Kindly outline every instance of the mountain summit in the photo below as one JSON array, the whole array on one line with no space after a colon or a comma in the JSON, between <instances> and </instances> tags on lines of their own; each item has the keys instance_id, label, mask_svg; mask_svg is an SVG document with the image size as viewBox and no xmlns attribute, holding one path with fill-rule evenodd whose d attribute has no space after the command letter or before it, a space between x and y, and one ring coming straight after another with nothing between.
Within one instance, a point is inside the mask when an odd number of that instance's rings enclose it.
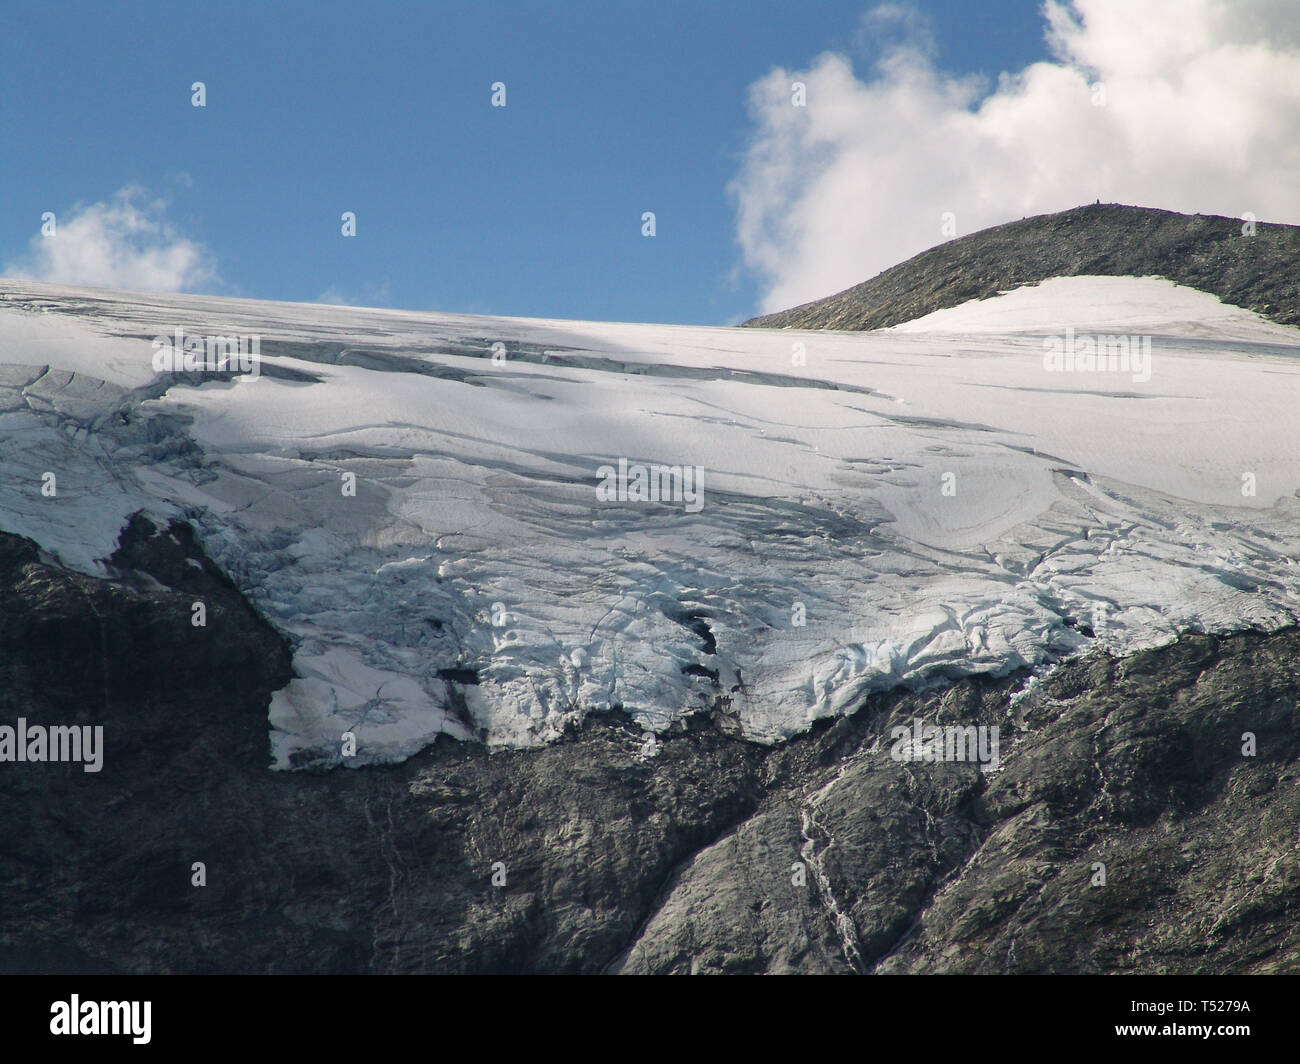
<instances>
[{"instance_id":1,"label":"mountain summit","mask_svg":"<svg viewBox=\"0 0 1300 1064\"><path fill-rule=\"evenodd\" d=\"M766 328L827 329L858 331L889 327L940 310L1054 277L1086 276L1156 276L1218 296L1223 302L1255 311L1281 324L1300 325L1300 226L1254 223L1228 217L1196 215L1118 204L1095 204L1000 225L943 243L842 292L791 309L750 319L743 326Z\"/></svg>"}]
</instances>

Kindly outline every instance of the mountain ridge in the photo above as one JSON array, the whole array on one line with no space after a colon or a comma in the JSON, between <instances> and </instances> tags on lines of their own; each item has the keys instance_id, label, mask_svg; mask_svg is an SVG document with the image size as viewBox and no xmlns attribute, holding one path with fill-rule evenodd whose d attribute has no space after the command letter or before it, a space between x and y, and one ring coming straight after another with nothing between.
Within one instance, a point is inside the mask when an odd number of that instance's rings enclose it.
<instances>
[{"instance_id":1,"label":"mountain ridge","mask_svg":"<svg viewBox=\"0 0 1300 1064\"><path fill-rule=\"evenodd\" d=\"M990 227L937 245L858 284L827 297L747 320L740 327L862 331L885 328L972 300L985 299L1014 288L1061 276L1157 276L1219 297L1223 302L1256 312L1282 325L1300 325L1300 226L1255 222L1253 235L1245 235L1246 221L1214 215L1187 215L1160 209L1117 204L1091 204Z\"/></svg>"}]
</instances>

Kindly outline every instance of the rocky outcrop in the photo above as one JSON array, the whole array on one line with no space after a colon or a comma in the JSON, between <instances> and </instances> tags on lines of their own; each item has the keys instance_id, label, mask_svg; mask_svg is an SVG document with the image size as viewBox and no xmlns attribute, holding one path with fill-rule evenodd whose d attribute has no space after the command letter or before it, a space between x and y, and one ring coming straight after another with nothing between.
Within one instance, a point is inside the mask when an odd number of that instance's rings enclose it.
<instances>
[{"instance_id":1,"label":"rocky outcrop","mask_svg":"<svg viewBox=\"0 0 1300 1064\"><path fill-rule=\"evenodd\" d=\"M1242 219L1196 215L1114 204L1096 204L997 226L940 244L843 292L788 310L751 319L744 325L765 328L868 330L891 326L975 299L985 299L1020 286L1062 276L1158 276L1217 296L1226 303L1249 309L1282 324L1300 325L1300 226L1256 223L1253 235L1245 235Z\"/></svg>"},{"instance_id":2,"label":"rocky outcrop","mask_svg":"<svg viewBox=\"0 0 1300 1064\"><path fill-rule=\"evenodd\" d=\"M693 718L652 744L620 714L594 716L545 749L506 752L443 739L401 765L313 772L269 771L267 700L289 678L289 650L203 555L186 524L160 528L139 517L125 531L111 580L96 580L52 565L31 541L0 534L0 720L104 725L104 765L96 774L70 764L0 763L0 970L79 972L960 972L1252 972L1300 970L1300 868L1294 843L1300 832L1300 632L1198 636L1121 661L1098 655L1066 664L1018 698L1025 677L967 680L923 691L892 691L781 746L744 742L725 713ZM999 727L1001 767L893 759L891 729L924 723ZM207 625L193 625L195 601L205 603ZM203 863L207 885L194 886L195 862Z\"/></svg>"}]
</instances>

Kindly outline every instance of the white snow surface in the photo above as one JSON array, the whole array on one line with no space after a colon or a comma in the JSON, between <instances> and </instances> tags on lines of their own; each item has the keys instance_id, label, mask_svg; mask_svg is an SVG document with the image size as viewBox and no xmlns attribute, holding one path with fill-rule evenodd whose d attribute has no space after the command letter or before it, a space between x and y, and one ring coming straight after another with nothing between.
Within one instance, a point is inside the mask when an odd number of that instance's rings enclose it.
<instances>
[{"instance_id":1,"label":"white snow surface","mask_svg":"<svg viewBox=\"0 0 1300 1064\"><path fill-rule=\"evenodd\" d=\"M828 333L478 317L105 291L0 279L0 528L29 536L66 565L101 577L129 514L190 519L205 550L292 645L296 679L274 695L269 710L276 767L339 763L342 732L356 734L356 764L404 759L444 734L518 747L546 743L586 713L622 706L650 733L699 710L722 709L755 741L777 742L890 686L1040 666L1099 645L1117 654L1167 643L1184 631L1270 630L1296 621L1300 602L1300 332L1157 278L1060 278L874 333ZM261 377L228 381L153 373L151 337L181 328L189 335L260 335ZM1151 337L1150 380L1128 373L1045 369L1045 339L1067 329ZM600 500L600 466L636 463L703 467L703 503ZM44 472L56 474L57 494L41 494Z\"/></svg>"}]
</instances>

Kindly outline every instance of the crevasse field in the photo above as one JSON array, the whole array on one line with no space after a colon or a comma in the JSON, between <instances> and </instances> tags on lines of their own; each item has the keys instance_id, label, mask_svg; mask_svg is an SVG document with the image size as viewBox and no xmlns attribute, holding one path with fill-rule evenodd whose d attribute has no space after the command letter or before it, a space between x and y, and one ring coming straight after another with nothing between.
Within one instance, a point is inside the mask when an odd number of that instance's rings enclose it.
<instances>
[{"instance_id":1,"label":"crevasse field","mask_svg":"<svg viewBox=\"0 0 1300 1064\"><path fill-rule=\"evenodd\" d=\"M1300 332L1159 279L1064 278L873 333L826 333L492 318L104 291L0 280L0 528L29 536L65 565L100 576L131 513L191 520L204 548L293 647L296 678L272 698L270 718L276 767L339 763L341 733L357 735L356 764L403 759L443 734L521 747L547 742L582 715L620 705L653 732L690 713L723 705L748 737L770 743L855 706L869 691L965 674L1041 666L1099 645L1116 654L1171 641L1181 632L1282 627L1300 613ZM154 372L152 337L182 329L189 336L260 336L257 378ZM1150 337L1151 357L1143 372L1047 369L1045 341L1071 334ZM701 468L698 503L602 497L602 469L620 463Z\"/></svg>"}]
</instances>

